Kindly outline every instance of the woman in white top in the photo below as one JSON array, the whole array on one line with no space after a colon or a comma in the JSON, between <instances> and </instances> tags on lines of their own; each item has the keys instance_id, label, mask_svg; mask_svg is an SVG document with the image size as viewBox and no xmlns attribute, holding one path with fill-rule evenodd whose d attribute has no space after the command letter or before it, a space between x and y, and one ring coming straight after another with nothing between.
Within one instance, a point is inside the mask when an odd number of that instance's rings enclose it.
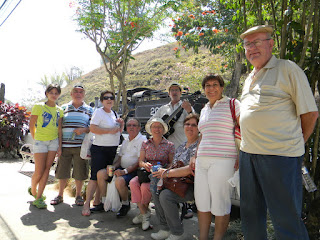
<instances>
[{"instance_id":1,"label":"woman in white top","mask_svg":"<svg viewBox=\"0 0 320 240\"><path fill-rule=\"evenodd\" d=\"M106 90L101 93L100 98L103 107L96 110L93 114L90 124L90 131L95 134L95 137L91 149L91 177L87 187L86 194L86 201L83 207L82 214L84 216L90 216L90 202L93 198L93 194L96 192L95 196L94 205L93 211L98 211L103 210L103 203L101 202L101 198L99 188L97 188L97 172L102 169L107 167L107 165L112 165L120 139L120 135L123 129L124 125L124 121L117 116L116 112L112 110L113 105L114 107L115 96L113 92Z\"/></svg>"}]
</instances>

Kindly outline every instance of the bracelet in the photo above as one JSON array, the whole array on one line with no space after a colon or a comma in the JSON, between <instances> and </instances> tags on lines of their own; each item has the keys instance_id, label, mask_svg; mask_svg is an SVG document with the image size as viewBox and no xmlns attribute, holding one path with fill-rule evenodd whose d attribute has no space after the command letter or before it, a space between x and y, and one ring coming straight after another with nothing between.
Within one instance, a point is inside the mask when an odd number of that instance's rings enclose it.
<instances>
[{"instance_id":1,"label":"bracelet","mask_svg":"<svg viewBox=\"0 0 320 240\"><path fill-rule=\"evenodd\" d=\"M126 175L127 173L128 175L128 170L126 169L127 168L123 169Z\"/></svg>"},{"instance_id":2,"label":"bracelet","mask_svg":"<svg viewBox=\"0 0 320 240\"><path fill-rule=\"evenodd\" d=\"M169 168L166 172L166 177L169 178L169 173L170 169Z\"/></svg>"}]
</instances>

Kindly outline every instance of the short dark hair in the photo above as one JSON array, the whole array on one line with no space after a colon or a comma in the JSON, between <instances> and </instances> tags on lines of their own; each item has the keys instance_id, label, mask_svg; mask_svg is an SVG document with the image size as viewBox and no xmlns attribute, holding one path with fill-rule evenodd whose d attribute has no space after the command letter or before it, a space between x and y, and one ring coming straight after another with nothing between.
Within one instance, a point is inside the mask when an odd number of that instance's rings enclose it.
<instances>
[{"instance_id":1,"label":"short dark hair","mask_svg":"<svg viewBox=\"0 0 320 240\"><path fill-rule=\"evenodd\" d=\"M222 77L223 76L221 76L218 74L211 74L206 76L205 76L203 80L202 81L202 88L205 89L205 85L208 81L213 80L218 80L218 81L220 85L220 87L224 87L224 81Z\"/></svg>"},{"instance_id":2,"label":"short dark hair","mask_svg":"<svg viewBox=\"0 0 320 240\"><path fill-rule=\"evenodd\" d=\"M135 120L138 124L139 127L141 127L141 123L137 118L131 117L127 119L126 124L131 120Z\"/></svg>"},{"instance_id":3,"label":"short dark hair","mask_svg":"<svg viewBox=\"0 0 320 240\"><path fill-rule=\"evenodd\" d=\"M103 100L104 95L108 93L112 94L113 97L115 97L115 96L114 92L113 92L109 90L104 90L103 92L102 90L100 97L100 101L103 102L104 98Z\"/></svg>"},{"instance_id":4,"label":"short dark hair","mask_svg":"<svg viewBox=\"0 0 320 240\"><path fill-rule=\"evenodd\" d=\"M56 89L60 96L61 92L61 87L57 84L49 84L46 89L45 92L46 97L48 92L49 93L52 89Z\"/></svg>"},{"instance_id":5,"label":"short dark hair","mask_svg":"<svg viewBox=\"0 0 320 240\"><path fill-rule=\"evenodd\" d=\"M183 124L184 124L191 119L195 119L197 122L198 125L199 121L199 114L195 113L191 113L187 115L183 122Z\"/></svg>"}]
</instances>

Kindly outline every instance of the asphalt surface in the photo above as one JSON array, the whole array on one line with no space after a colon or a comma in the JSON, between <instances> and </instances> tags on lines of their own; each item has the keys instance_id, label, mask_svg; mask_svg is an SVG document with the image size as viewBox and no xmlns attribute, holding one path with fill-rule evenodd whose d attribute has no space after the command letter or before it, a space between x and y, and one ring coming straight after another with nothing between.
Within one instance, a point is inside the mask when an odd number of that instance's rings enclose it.
<instances>
[{"instance_id":1,"label":"asphalt surface","mask_svg":"<svg viewBox=\"0 0 320 240\"><path fill-rule=\"evenodd\" d=\"M40 240L70 239L74 240L95 239L108 239L112 240L137 239L151 239L150 234L159 230L157 221L154 210L152 210L151 222L155 228L143 232L140 225L133 225L131 222L134 216L138 214L138 210L134 204L126 217L120 219L116 218L115 213L111 212L95 213L88 217L81 216L81 207L74 205L74 198L65 194L63 203L53 207L49 203L57 194L54 184L53 172L51 172L50 180L45 190L46 200L48 207L47 209L38 209L31 204L33 197L28 194L27 190L31 183L31 178L34 168L34 164L26 163L21 172L19 171L22 163L22 159L14 159L12 160L0 160L0 180L1 184L0 197L0 236L1 240ZM196 216L183 221L185 230L184 239L198 239L198 224Z\"/></svg>"}]
</instances>

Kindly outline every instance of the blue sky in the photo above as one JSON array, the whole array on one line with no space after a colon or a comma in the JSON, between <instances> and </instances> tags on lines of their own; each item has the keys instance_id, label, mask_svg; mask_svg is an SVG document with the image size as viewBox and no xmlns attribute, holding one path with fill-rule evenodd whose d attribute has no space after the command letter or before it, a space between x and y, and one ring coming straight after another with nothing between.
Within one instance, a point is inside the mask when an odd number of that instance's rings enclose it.
<instances>
[{"instance_id":1,"label":"blue sky","mask_svg":"<svg viewBox=\"0 0 320 240\"><path fill-rule=\"evenodd\" d=\"M6 84L6 98L14 102L21 102L22 99L27 97L26 94L30 94L27 89L32 88L35 94L40 94L43 96L42 88L37 84L45 74L52 75L55 73L61 73L74 66L80 67L86 73L99 67L100 65L100 58L94 47L94 43L87 39L85 39L83 34L76 32L76 24L72 21L72 17L74 9L70 8L68 0L22 0L15 10L7 20L0 28L0 82ZM139 51L156 47L166 43L156 40L144 42L140 47ZM5 14L0 10L0 25ZM16 3L20 0L7 0ZM0 0L0 7L4 1Z\"/></svg>"}]
</instances>

